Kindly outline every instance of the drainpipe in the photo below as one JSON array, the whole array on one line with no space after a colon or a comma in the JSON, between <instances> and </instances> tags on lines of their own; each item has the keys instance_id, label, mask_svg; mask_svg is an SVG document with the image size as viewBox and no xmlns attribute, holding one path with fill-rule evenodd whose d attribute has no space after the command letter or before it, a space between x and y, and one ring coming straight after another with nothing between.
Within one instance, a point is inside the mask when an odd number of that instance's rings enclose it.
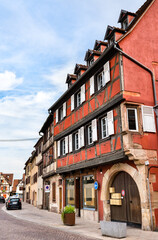
<instances>
[{"instance_id":1,"label":"drainpipe","mask_svg":"<svg viewBox=\"0 0 158 240\"><path fill-rule=\"evenodd\" d=\"M139 66L145 70L150 73L152 81L153 90L154 100L154 104L155 104L154 108L156 116L157 126L157 133L158 131L158 109L157 111L158 107L156 93L155 81L153 72L147 67L135 59L124 52L116 46L117 42L114 43L114 48L124 56L128 59L135 63L135 64Z\"/></svg>"},{"instance_id":2,"label":"drainpipe","mask_svg":"<svg viewBox=\"0 0 158 240\"><path fill-rule=\"evenodd\" d=\"M158 168L158 166L151 166L148 168L147 181L148 185L149 199L150 215L151 221L151 229L153 232L153 223L152 212L151 199L150 189L149 182L149 173L151 168Z\"/></svg>"}]
</instances>

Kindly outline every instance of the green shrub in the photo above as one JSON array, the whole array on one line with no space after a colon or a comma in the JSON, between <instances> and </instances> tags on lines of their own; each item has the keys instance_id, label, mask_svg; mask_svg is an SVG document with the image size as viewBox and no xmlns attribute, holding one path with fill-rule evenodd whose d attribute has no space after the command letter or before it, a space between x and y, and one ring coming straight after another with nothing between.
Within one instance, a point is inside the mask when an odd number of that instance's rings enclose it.
<instances>
[{"instance_id":1,"label":"green shrub","mask_svg":"<svg viewBox=\"0 0 158 240\"><path fill-rule=\"evenodd\" d=\"M66 205L68 206L65 206L61 213L62 222L63 220L64 222L64 214L67 213L75 213L75 207L70 205Z\"/></svg>"}]
</instances>

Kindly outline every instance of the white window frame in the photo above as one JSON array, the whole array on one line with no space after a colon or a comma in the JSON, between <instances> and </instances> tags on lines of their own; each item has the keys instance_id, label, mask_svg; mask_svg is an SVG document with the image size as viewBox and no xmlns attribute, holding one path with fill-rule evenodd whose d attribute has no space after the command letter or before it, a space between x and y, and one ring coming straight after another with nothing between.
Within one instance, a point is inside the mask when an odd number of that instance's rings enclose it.
<instances>
[{"instance_id":1,"label":"white window frame","mask_svg":"<svg viewBox=\"0 0 158 240\"><path fill-rule=\"evenodd\" d=\"M103 71L101 72L97 75L97 90L99 91L103 86L103 79L104 75L103 77Z\"/></svg>"},{"instance_id":2,"label":"white window frame","mask_svg":"<svg viewBox=\"0 0 158 240\"><path fill-rule=\"evenodd\" d=\"M87 140L89 146L90 145L93 143L93 135L92 124L90 124L87 128L87 138L88 142Z\"/></svg>"},{"instance_id":3,"label":"white window frame","mask_svg":"<svg viewBox=\"0 0 158 240\"><path fill-rule=\"evenodd\" d=\"M133 108L127 107L127 113L128 127L129 131L137 132L138 130L138 121L137 112L137 108ZM129 128L129 123L128 110L134 110L135 116L136 129L134 130Z\"/></svg>"},{"instance_id":4,"label":"white window frame","mask_svg":"<svg viewBox=\"0 0 158 240\"><path fill-rule=\"evenodd\" d=\"M109 136L108 131L108 120L106 115L105 117L101 118L101 138L104 139L108 137ZM106 136L103 136L104 130L103 129L104 125L103 127L103 121L105 118L106 127L105 125L106 129Z\"/></svg>"},{"instance_id":5,"label":"white window frame","mask_svg":"<svg viewBox=\"0 0 158 240\"><path fill-rule=\"evenodd\" d=\"M81 89L80 91L76 93L76 107L79 107L81 104Z\"/></svg>"},{"instance_id":6,"label":"white window frame","mask_svg":"<svg viewBox=\"0 0 158 240\"><path fill-rule=\"evenodd\" d=\"M66 149L65 138L61 140L61 155L65 155L66 153Z\"/></svg>"},{"instance_id":7,"label":"white window frame","mask_svg":"<svg viewBox=\"0 0 158 240\"><path fill-rule=\"evenodd\" d=\"M78 150L79 148L79 132L77 131L74 135L74 150Z\"/></svg>"}]
</instances>

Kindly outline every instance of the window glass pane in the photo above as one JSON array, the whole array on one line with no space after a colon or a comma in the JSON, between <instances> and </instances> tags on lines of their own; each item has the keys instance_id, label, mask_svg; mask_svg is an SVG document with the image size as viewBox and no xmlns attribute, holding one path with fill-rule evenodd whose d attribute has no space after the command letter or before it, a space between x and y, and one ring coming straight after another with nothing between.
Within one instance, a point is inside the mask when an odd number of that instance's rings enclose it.
<instances>
[{"instance_id":1,"label":"window glass pane","mask_svg":"<svg viewBox=\"0 0 158 240\"><path fill-rule=\"evenodd\" d=\"M128 109L128 122L129 130L137 130L136 123L136 118L135 113L136 115L136 109Z\"/></svg>"},{"instance_id":2,"label":"window glass pane","mask_svg":"<svg viewBox=\"0 0 158 240\"><path fill-rule=\"evenodd\" d=\"M75 150L79 149L79 140L78 137L79 139L78 131L75 135Z\"/></svg>"},{"instance_id":3,"label":"window glass pane","mask_svg":"<svg viewBox=\"0 0 158 240\"><path fill-rule=\"evenodd\" d=\"M86 208L95 208L95 196L94 181L94 176L92 175L88 175L90 176L84 176L83 179L83 207Z\"/></svg>"},{"instance_id":4,"label":"window glass pane","mask_svg":"<svg viewBox=\"0 0 158 240\"><path fill-rule=\"evenodd\" d=\"M98 90L100 90L102 88L103 84L103 78L102 80L103 77L101 72L97 77L97 82Z\"/></svg>"},{"instance_id":5,"label":"window glass pane","mask_svg":"<svg viewBox=\"0 0 158 240\"><path fill-rule=\"evenodd\" d=\"M92 126L90 126L92 125L88 126L88 144L91 144L93 142L92 139Z\"/></svg>"},{"instance_id":6,"label":"window glass pane","mask_svg":"<svg viewBox=\"0 0 158 240\"><path fill-rule=\"evenodd\" d=\"M107 129L107 117L103 118L101 120L101 128L102 134L102 138L104 138L108 136Z\"/></svg>"},{"instance_id":7,"label":"window glass pane","mask_svg":"<svg viewBox=\"0 0 158 240\"><path fill-rule=\"evenodd\" d=\"M75 199L74 184L74 178L70 178L72 179L66 179L66 205L75 205Z\"/></svg>"},{"instance_id":8,"label":"window glass pane","mask_svg":"<svg viewBox=\"0 0 158 240\"><path fill-rule=\"evenodd\" d=\"M64 155L65 155L65 140L64 138L61 142L61 154Z\"/></svg>"},{"instance_id":9,"label":"window glass pane","mask_svg":"<svg viewBox=\"0 0 158 240\"><path fill-rule=\"evenodd\" d=\"M77 97L76 101L77 99L77 107L81 105L81 92L78 92L76 97Z\"/></svg>"}]
</instances>

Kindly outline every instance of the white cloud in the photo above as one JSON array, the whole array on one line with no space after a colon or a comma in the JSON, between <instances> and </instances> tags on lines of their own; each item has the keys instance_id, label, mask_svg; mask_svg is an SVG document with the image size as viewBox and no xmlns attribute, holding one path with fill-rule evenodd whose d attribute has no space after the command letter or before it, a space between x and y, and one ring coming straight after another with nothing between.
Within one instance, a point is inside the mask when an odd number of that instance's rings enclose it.
<instances>
[{"instance_id":1,"label":"white cloud","mask_svg":"<svg viewBox=\"0 0 158 240\"><path fill-rule=\"evenodd\" d=\"M46 80L47 80L60 91L60 93L66 90L67 89L66 78L68 73L72 74L74 72L75 64L75 63L70 62L72 63L68 63L63 65L59 65L57 66L53 69L51 69L49 76L48 74L43 76Z\"/></svg>"},{"instance_id":2,"label":"white cloud","mask_svg":"<svg viewBox=\"0 0 158 240\"><path fill-rule=\"evenodd\" d=\"M0 73L0 91L4 91L11 90L18 86L18 85L22 84L23 80L23 78L17 78L15 73L7 71L3 72L5 73Z\"/></svg>"}]
</instances>

